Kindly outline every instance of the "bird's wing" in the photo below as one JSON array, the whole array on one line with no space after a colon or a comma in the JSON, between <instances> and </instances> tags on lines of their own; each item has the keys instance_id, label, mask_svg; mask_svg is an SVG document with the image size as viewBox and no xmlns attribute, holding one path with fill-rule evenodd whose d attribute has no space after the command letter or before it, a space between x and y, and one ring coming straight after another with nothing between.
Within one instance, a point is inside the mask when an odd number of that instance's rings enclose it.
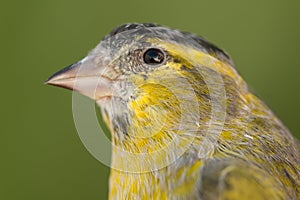
<instances>
[{"instance_id":1,"label":"bird's wing","mask_svg":"<svg viewBox=\"0 0 300 200\"><path fill-rule=\"evenodd\" d=\"M253 200L253 199L258 200L273 199L271 200L283 199L287 199L286 195L285 193L272 176L268 175L267 173L255 166L249 163L238 162L234 162L227 160L215 160L207 163L203 168L201 180L201 184L200 195L202 199L209 200Z\"/></svg>"}]
</instances>

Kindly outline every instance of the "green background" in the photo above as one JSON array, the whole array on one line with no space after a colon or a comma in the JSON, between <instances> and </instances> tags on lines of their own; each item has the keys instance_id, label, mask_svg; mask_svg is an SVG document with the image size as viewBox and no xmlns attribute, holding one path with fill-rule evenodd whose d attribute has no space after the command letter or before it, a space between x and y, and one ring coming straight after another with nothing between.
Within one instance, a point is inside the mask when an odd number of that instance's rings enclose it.
<instances>
[{"instance_id":1,"label":"green background","mask_svg":"<svg viewBox=\"0 0 300 200\"><path fill-rule=\"evenodd\" d=\"M277 114L295 135L300 136L299 107L300 97L299 91L300 79L299 51L300 41L300 0L277 1L273 0L262 0L242 1L238 0L218 1L171 1L161 0L117 1L31 0L26 1L1 1L0 15L1 25L1 78L0 187L0 199L7 200L25 199L30 200L63 200L67 199L78 200L94 200L107 198L109 169L93 158L87 151L81 142L76 132L72 116L72 92L61 89L43 85L44 80L58 70L84 57L112 28L126 22L154 22L167 25L171 27L196 33L207 38L230 53L234 60L237 68L252 88Z\"/></svg>"}]
</instances>

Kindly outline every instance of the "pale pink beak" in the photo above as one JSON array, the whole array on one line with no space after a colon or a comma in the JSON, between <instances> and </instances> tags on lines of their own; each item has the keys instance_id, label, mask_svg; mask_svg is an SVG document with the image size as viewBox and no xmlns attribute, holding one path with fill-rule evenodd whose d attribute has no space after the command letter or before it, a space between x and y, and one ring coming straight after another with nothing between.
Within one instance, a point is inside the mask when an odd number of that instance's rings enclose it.
<instances>
[{"instance_id":1,"label":"pale pink beak","mask_svg":"<svg viewBox=\"0 0 300 200\"><path fill-rule=\"evenodd\" d=\"M105 67L96 67L91 64L80 61L80 62L74 64L59 71L50 77L45 83L46 84L57 86L76 91L93 99L96 100L106 97L112 97L112 84L113 80L103 75Z\"/></svg>"}]
</instances>

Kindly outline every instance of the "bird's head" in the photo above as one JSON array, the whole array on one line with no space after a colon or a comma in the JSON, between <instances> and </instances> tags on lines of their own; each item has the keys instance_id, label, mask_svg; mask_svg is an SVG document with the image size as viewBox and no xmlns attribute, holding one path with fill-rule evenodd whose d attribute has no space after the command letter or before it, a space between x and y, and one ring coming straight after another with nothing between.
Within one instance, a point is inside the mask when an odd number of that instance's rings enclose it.
<instances>
[{"instance_id":1,"label":"bird's head","mask_svg":"<svg viewBox=\"0 0 300 200\"><path fill-rule=\"evenodd\" d=\"M232 61L226 53L202 38L192 34L153 24L125 24L115 29L108 35L82 60L54 74L47 82L49 84L74 90L95 100L101 107L103 116L112 133L114 143L123 146L135 152L146 152L153 151L163 146L176 135L184 134L191 135L195 133L204 135L213 117L224 111L220 108L223 101L228 107L235 99L225 99L226 95L230 97L234 87L242 88L244 83L233 67ZM219 98L220 102L213 106L213 102Z\"/></svg>"}]
</instances>

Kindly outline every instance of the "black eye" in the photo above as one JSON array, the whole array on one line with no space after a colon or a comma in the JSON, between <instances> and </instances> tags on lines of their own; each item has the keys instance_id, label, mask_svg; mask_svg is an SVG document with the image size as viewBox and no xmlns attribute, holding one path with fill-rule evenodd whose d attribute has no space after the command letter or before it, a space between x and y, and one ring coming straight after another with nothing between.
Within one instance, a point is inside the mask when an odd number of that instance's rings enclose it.
<instances>
[{"instance_id":1,"label":"black eye","mask_svg":"<svg viewBox=\"0 0 300 200\"><path fill-rule=\"evenodd\" d=\"M161 50L152 48L153 49L149 49L144 53L143 58L145 63L148 64L152 65L161 64L164 60L165 55L164 54Z\"/></svg>"}]
</instances>

